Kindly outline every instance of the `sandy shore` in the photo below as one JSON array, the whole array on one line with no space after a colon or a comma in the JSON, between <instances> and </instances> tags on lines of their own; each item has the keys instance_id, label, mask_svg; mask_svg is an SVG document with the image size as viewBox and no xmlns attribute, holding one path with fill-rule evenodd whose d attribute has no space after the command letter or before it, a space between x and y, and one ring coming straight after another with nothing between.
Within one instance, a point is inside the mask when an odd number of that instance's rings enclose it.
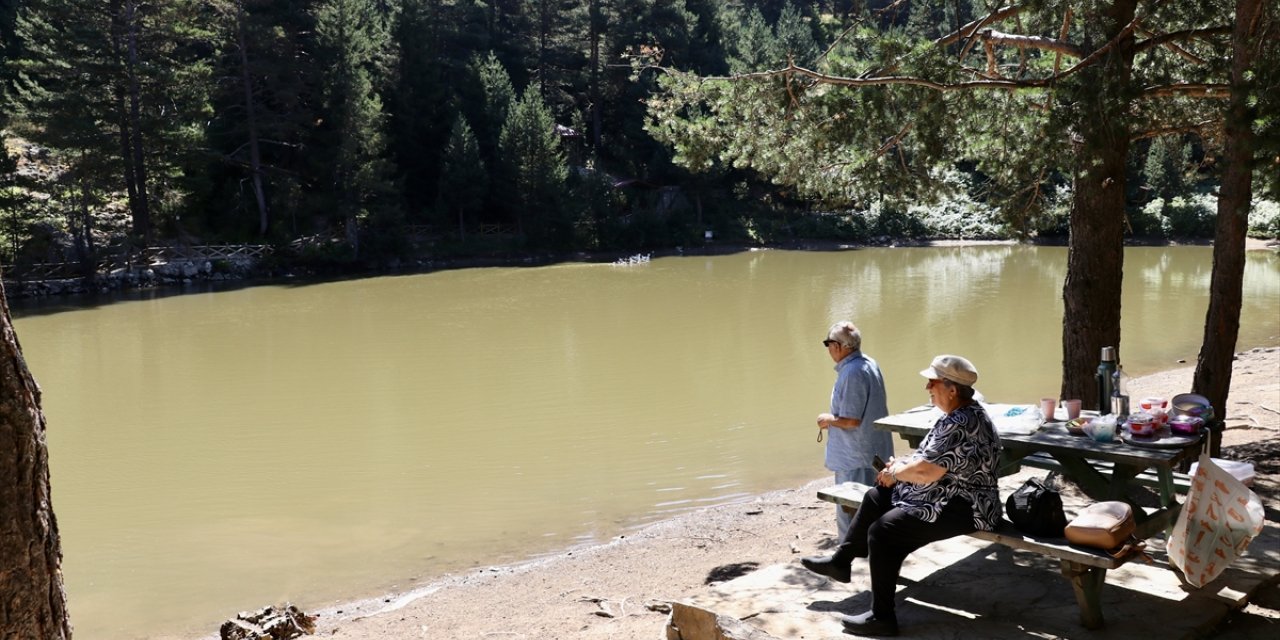
<instances>
[{"instance_id":1,"label":"sandy shore","mask_svg":"<svg viewBox=\"0 0 1280 640\"><path fill-rule=\"evenodd\" d=\"M687 598L704 591L708 583L735 577L759 567L788 562L831 546L835 526L832 507L815 499L815 490L830 481L825 475L804 486L757 496L754 500L695 511L599 546L567 551L543 559L514 566L491 567L418 585L404 592L319 611L317 635L350 640L398 638L598 638L652 640L664 637L665 602ZM1224 436L1224 457L1251 458L1259 470L1255 488L1266 503L1275 504L1280 489L1280 346L1242 352L1235 363ZM1280 603L1274 583L1244 610L1233 615L1215 632L1219 638L1263 637L1280 629ZM1192 366L1138 378L1134 383L1134 397L1175 394L1191 388Z\"/></svg>"}]
</instances>

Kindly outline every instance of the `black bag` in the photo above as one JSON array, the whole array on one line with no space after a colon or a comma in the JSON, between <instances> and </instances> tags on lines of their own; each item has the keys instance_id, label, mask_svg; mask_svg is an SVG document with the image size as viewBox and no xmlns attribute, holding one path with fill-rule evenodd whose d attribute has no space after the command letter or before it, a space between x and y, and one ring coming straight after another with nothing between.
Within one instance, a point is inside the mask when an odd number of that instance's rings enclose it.
<instances>
[{"instance_id":1,"label":"black bag","mask_svg":"<svg viewBox=\"0 0 1280 640\"><path fill-rule=\"evenodd\" d=\"M1044 537L1062 537L1067 523L1061 497L1053 485L1053 474L1045 479L1032 478L1025 481L1023 485L1007 498L1005 505L1007 517L1019 531L1033 535Z\"/></svg>"}]
</instances>

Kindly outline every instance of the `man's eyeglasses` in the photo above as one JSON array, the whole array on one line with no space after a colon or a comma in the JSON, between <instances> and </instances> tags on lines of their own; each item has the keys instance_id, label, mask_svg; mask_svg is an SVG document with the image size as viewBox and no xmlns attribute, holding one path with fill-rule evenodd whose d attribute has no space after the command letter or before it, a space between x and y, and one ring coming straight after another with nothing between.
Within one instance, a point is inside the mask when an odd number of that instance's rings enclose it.
<instances>
[{"instance_id":1,"label":"man's eyeglasses","mask_svg":"<svg viewBox=\"0 0 1280 640\"><path fill-rule=\"evenodd\" d=\"M824 340L822 344L825 346L823 347L829 347L834 344L839 344L837 341L828 339L829 340Z\"/></svg>"}]
</instances>

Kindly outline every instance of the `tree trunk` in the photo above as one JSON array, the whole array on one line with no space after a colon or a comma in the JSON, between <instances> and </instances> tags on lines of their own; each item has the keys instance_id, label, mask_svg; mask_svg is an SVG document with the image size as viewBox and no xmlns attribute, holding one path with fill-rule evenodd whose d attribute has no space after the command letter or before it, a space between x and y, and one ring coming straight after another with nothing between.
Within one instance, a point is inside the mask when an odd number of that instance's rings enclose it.
<instances>
[{"instance_id":1,"label":"tree trunk","mask_svg":"<svg viewBox=\"0 0 1280 640\"><path fill-rule=\"evenodd\" d=\"M599 88L599 79L600 71L599 64L600 42L602 36L600 26L602 20L600 12L599 0L592 0L589 6L588 15L590 51L590 65L589 79L591 141L593 157L599 158L602 148L602 98Z\"/></svg>"},{"instance_id":2,"label":"tree trunk","mask_svg":"<svg viewBox=\"0 0 1280 640\"><path fill-rule=\"evenodd\" d=\"M43 640L68 640L72 635L60 565L61 561L60 538L51 502L45 418L40 407L40 390L26 366L13 328L3 289L0 285L0 333L3 344L0 356L0 594L4 595L0 608L0 638L37 638Z\"/></svg>"},{"instance_id":3,"label":"tree trunk","mask_svg":"<svg viewBox=\"0 0 1280 640\"><path fill-rule=\"evenodd\" d=\"M1081 111L1087 114L1078 124L1081 138L1078 161L1074 174L1067 271L1064 287L1062 398L1081 398L1085 407L1101 406L1094 375L1103 346L1114 346L1120 354L1121 289L1123 266L1123 227L1125 211L1125 165L1130 142L1124 112L1133 57L1133 38L1131 33L1113 47L1099 64L1083 72L1075 97L1086 105ZM1094 46L1110 42L1134 18L1135 0L1117 0L1101 18L1102 31L1089 34L1097 37Z\"/></svg>"},{"instance_id":4,"label":"tree trunk","mask_svg":"<svg viewBox=\"0 0 1280 640\"><path fill-rule=\"evenodd\" d=\"M120 151L128 203L130 210L132 227L135 234L141 237L139 230L144 224L139 209L138 184L131 159L131 131L127 108L126 88L123 83L114 83L113 89L116 111L116 118L118 122ZM113 0L111 4L112 39L112 54L117 62L123 63L126 58L124 51L124 12L121 0Z\"/></svg>"},{"instance_id":5,"label":"tree trunk","mask_svg":"<svg viewBox=\"0 0 1280 640\"><path fill-rule=\"evenodd\" d=\"M1218 418L1224 418L1232 374L1232 365L1239 329L1245 260L1245 245L1252 194L1251 184L1254 136L1251 126L1253 118L1249 104L1252 86L1246 77L1253 64L1259 21L1262 11L1262 0L1237 0L1232 39L1232 92L1224 124L1225 146L1222 159L1224 167L1220 187L1210 290L1212 294L1206 316L1205 330L1193 382L1193 391L1205 396L1215 408ZM1219 453L1221 439L1217 434L1211 441L1211 456Z\"/></svg>"},{"instance_id":6,"label":"tree trunk","mask_svg":"<svg viewBox=\"0 0 1280 640\"><path fill-rule=\"evenodd\" d=\"M244 93L246 112L246 125L248 132L248 140L252 186L259 213L259 236L265 236L269 227L269 215L262 182L262 169L256 121L255 104L244 29L245 15L242 2L237 2L236 26L241 70L241 79Z\"/></svg>"},{"instance_id":7,"label":"tree trunk","mask_svg":"<svg viewBox=\"0 0 1280 640\"><path fill-rule=\"evenodd\" d=\"M148 246L152 241L152 231L149 208L146 171L142 140L140 83L138 78L139 66L137 46L137 32L138 18L136 14L136 4L134 0L126 0L127 47L128 51L127 70L127 77L129 88L129 119L131 135L130 155L126 157L126 163L132 163L136 180L137 194L137 202L134 211L134 232L140 236Z\"/></svg>"}]
</instances>

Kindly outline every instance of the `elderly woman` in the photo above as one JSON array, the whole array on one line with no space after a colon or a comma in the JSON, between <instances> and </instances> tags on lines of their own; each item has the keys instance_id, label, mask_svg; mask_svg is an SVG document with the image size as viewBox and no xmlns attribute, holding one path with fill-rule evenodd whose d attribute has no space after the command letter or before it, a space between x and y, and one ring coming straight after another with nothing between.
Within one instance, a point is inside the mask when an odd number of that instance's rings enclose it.
<instances>
[{"instance_id":1,"label":"elderly woman","mask_svg":"<svg viewBox=\"0 0 1280 640\"><path fill-rule=\"evenodd\" d=\"M841 582L850 582L852 560L863 557L869 559L872 597L872 610L857 616L840 616L846 632L860 635L897 636L898 626L895 611L896 582L907 555L929 543L979 530L994 530L1002 516L997 485L1000 443L991 419L973 396L978 374L971 362L960 356L940 355L920 374L928 379L926 387L933 404L944 413L910 457L892 460L877 476L877 485L867 491L847 533L842 537L834 555L804 558L801 563L809 570Z\"/></svg>"}]
</instances>

